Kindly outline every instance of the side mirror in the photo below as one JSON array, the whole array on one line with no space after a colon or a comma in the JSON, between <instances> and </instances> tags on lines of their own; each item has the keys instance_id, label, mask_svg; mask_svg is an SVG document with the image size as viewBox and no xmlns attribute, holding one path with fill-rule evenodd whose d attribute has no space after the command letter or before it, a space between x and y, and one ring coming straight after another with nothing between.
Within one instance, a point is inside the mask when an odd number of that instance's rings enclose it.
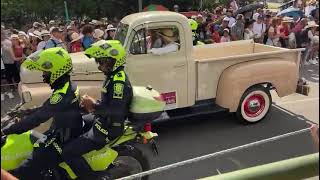
<instances>
[{"instance_id":1,"label":"side mirror","mask_svg":"<svg viewBox=\"0 0 320 180\"><path fill-rule=\"evenodd\" d=\"M22 101L23 103L27 103L32 101L32 97L30 92L28 91L24 92L22 94Z\"/></svg>"}]
</instances>

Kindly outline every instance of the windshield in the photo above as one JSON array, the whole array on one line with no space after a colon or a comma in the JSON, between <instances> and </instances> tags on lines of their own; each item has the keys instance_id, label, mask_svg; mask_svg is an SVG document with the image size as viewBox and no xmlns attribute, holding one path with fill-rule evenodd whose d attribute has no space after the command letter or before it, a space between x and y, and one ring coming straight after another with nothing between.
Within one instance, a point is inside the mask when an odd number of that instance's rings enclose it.
<instances>
[{"instance_id":1,"label":"windshield","mask_svg":"<svg viewBox=\"0 0 320 180\"><path fill-rule=\"evenodd\" d=\"M129 25L121 23L120 23L118 27L116 32L115 39L120 41L123 46L124 44L128 30Z\"/></svg>"}]
</instances>

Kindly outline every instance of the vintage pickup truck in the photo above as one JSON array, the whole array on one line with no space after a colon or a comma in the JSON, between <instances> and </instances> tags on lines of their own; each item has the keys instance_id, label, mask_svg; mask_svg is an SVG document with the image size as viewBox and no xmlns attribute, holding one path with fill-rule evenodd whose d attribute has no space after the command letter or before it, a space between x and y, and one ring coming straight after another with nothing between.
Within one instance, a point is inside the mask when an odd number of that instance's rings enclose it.
<instances>
[{"instance_id":1,"label":"vintage pickup truck","mask_svg":"<svg viewBox=\"0 0 320 180\"><path fill-rule=\"evenodd\" d=\"M143 12L129 15L123 18L118 26L116 38L121 41L127 51L126 71L133 85L138 86L150 86L160 92L166 101L166 118L176 118L225 111L234 112L239 120L246 123L254 123L263 119L269 111L272 101L270 90L275 89L279 97L287 96L295 92L299 76L300 50L286 49L259 44L249 41L240 41L199 46L193 48L191 30L188 23L188 19L183 15L172 12ZM72 73L72 79L78 83L81 95L86 94L100 99L100 87L105 76L98 70L94 60L88 58L82 52L71 54L74 66ZM19 86L19 91L22 99L26 102L24 106L28 108L40 105L49 96L50 88L42 82L41 73L28 71L22 68L21 73L22 80ZM161 28L173 28L179 44L179 50L165 54L157 55L148 52L147 47L148 31Z\"/></svg>"}]
</instances>

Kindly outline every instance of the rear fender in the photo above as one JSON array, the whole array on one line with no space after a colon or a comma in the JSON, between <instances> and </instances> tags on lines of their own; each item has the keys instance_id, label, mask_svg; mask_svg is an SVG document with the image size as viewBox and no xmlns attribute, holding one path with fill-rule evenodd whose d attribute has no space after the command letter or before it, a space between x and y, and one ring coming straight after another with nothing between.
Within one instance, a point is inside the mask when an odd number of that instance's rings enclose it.
<instances>
[{"instance_id":1,"label":"rear fender","mask_svg":"<svg viewBox=\"0 0 320 180\"><path fill-rule=\"evenodd\" d=\"M103 148L99 150L95 150L91 151L90 152L83 155L83 156L93 171L101 171L106 170L113 161L117 158L118 154L118 152L108 147L108 145ZM72 178L70 179L75 179L78 177L77 176L70 167L70 166L63 162L64 163L60 163L59 166L66 170L69 175Z\"/></svg>"},{"instance_id":2,"label":"rear fender","mask_svg":"<svg viewBox=\"0 0 320 180\"><path fill-rule=\"evenodd\" d=\"M296 91L296 86L298 81L299 73L298 68L300 67L293 61L289 61L285 59L272 59L268 58L268 59L259 60L242 63L237 64L230 67L225 70L220 77L217 89L216 102L218 105L229 109L230 112L235 112L239 104L241 97L248 88L254 85L267 83L272 85L276 90L279 96L281 97L292 94Z\"/></svg>"},{"instance_id":3,"label":"rear fender","mask_svg":"<svg viewBox=\"0 0 320 180\"><path fill-rule=\"evenodd\" d=\"M110 148L110 144L112 148L113 147L116 147L121 144L128 141L135 139L137 135L137 133L129 126L127 126L124 135L123 135L119 138L112 141L107 145L103 148L99 150L95 150L91 151L88 153L83 155L83 156L86 160L92 169L92 170L97 171L101 171L106 170L113 161L117 158L118 154L118 152ZM78 177L77 176L70 167L70 166L64 162L60 164L59 165L59 166L66 170L69 175L72 179L76 179Z\"/></svg>"}]
</instances>

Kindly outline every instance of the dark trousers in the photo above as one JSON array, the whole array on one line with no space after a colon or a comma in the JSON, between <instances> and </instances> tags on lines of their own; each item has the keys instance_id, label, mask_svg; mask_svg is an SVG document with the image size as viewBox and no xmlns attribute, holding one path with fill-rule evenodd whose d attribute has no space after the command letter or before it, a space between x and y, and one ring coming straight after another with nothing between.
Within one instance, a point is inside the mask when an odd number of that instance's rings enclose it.
<instances>
[{"instance_id":1,"label":"dark trousers","mask_svg":"<svg viewBox=\"0 0 320 180\"><path fill-rule=\"evenodd\" d=\"M85 133L76 139L65 145L63 149L62 156L64 160L71 168L78 177L84 177L91 178L96 176L98 172L93 172L87 161L81 156L93 150L97 150L103 148L108 142L117 138L120 134L116 132L120 132L122 127L112 128L108 128L108 135L103 134L97 129L95 125L97 122L94 115L90 115L83 118L85 122L89 122L93 124L90 129L90 130ZM105 127L104 125L99 123L101 127Z\"/></svg>"},{"instance_id":2,"label":"dark trousers","mask_svg":"<svg viewBox=\"0 0 320 180\"><path fill-rule=\"evenodd\" d=\"M40 172L45 169L53 168L57 167L58 164L62 162L62 160L61 156L54 146L52 145L54 144L50 144L48 147L40 146L41 147L34 148L34 150L31 156L23 162L21 166L20 166L16 169L11 171L12 174L17 177L21 180L32 180L36 178L40 178L42 176Z\"/></svg>"},{"instance_id":3,"label":"dark trousers","mask_svg":"<svg viewBox=\"0 0 320 180\"><path fill-rule=\"evenodd\" d=\"M19 71L16 65L17 64L4 64L5 68L5 76L8 84L10 84L19 83L20 81L20 76ZM15 86L14 85L10 85L11 90L15 90Z\"/></svg>"}]
</instances>

